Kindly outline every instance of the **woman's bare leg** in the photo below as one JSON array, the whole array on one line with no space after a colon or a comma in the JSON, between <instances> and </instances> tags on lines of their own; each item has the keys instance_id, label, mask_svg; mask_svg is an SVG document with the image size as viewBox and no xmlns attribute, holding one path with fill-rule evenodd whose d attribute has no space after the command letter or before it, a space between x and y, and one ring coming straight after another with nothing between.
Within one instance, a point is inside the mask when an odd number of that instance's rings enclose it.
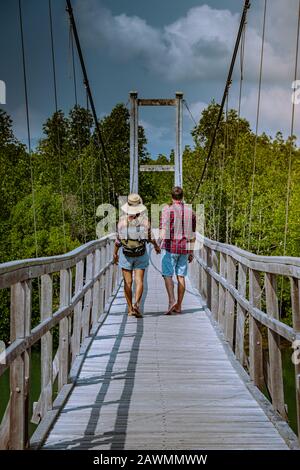
<instances>
[{"instance_id":1,"label":"woman's bare leg","mask_svg":"<svg viewBox=\"0 0 300 470\"><path fill-rule=\"evenodd\" d=\"M133 312L132 297L132 271L124 269L122 269L122 271L124 282L124 289L125 297L127 302L128 308L128 312L129 314Z\"/></svg>"},{"instance_id":2,"label":"woman's bare leg","mask_svg":"<svg viewBox=\"0 0 300 470\"><path fill-rule=\"evenodd\" d=\"M136 269L135 272L135 302L134 306L137 310L140 313L139 309L144 287L144 276L145 270L143 269Z\"/></svg>"}]
</instances>

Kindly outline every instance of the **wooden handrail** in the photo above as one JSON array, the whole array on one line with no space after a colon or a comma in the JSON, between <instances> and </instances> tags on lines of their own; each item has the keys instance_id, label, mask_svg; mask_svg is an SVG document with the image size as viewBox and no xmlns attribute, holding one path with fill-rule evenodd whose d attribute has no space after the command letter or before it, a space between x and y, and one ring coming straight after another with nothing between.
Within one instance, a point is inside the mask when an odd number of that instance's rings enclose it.
<instances>
[{"instance_id":1,"label":"wooden handrail","mask_svg":"<svg viewBox=\"0 0 300 470\"><path fill-rule=\"evenodd\" d=\"M211 240L198 234L197 235L197 239L199 243L215 251L226 255L229 254L237 261L242 263L249 268L251 268L259 271L272 273L287 276L294 276L300 278L300 257L272 256L267 256L257 255L239 248L236 246L223 243Z\"/></svg>"},{"instance_id":2,"label":"wooden handrail","mask_svg":"<svg viewBox=\"0 0 300 470\"><path fill-rule=\"evenodd\" d=\"M213 319L217 322L230 346L239 362L247 369L254 384L262 390L266 384L270 395L273 407L283 418L288 420L284 396L283 375L280 342L282 337L293 345L300 340L300 258L256 255L241 249L237 247L211 240L197 233L196 237L198 244L195 255L195 259L190 268L190 277L194 286L198 289ZM293 326L289 326L280 319L278 290L277 281L278 276L288 278L290 285L290 294ZM300 364L295 364L295 378L298 433L300 438ZM265 366L266 349L268 358L268 367Z\"/></svg>"},{"instance_id":3,"label":"wooden handrail","mask_svg":"<svg viewBox=\"0 0 300 470\"><path fill-rule=\"evenodd\" d=\"M0 426L0 449L23 449L31 446L28 431L30 419L36 423L41 422L36 431L41 442L56 415L74 384L77 372L84 358L84 353L92 337L101 325L104 311L107 311L112 295L120 282L120 270L112 263L114 233L99 240L90 242L64 255L42 258L14 261L0 265L0 288L11 288L11 310L10 324L11 328L11 341L5 352L5 363L0 365L0 377L6 369L10 369L10 399ZM41 340L41 394L33 409L29 410L30 378L30 348ZM31 329L32 279L38 279L40 302L40 323ZM59 277L59 294L60 300L59 307L53 312L53 274ZM59 344L57 352L53 361L53 341L51 332L55 326L59 326ZM58 396L53 403L53 384L58 377ZM72 278L75 273L75 288ZM32 441L38 440L34 436Z\"/></svg>"}]
</instances>

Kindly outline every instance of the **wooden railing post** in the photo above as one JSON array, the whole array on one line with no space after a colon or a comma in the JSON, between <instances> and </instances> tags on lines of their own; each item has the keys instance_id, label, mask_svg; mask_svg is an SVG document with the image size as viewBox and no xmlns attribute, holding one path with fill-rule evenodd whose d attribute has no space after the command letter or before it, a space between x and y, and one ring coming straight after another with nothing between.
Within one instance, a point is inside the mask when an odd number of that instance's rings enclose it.
<instances>
[{"instance_id":1,"label":"wooden railing post","mask_svg":"<svg viewBox=\"0 0 300 470\"><path fill-rule=\"evenodd\" d=\"M211 281L211 277L209 273L207 271L206 276L206 283L207 301L207 305L209 310L211 310L212 300L211 295L212 297L212 292L211 285L212 285ZM212 266L212 250L208 247L205 248L206 254L206 263L209 268L213 267Z\"/></svg>"},{"instance_id":2,"label":"wooden railing post","mask_svg":"<svg viewBox=\"0 0 300 470\"><path fill-rule=\"evenodd\" d=\"M198 286L199 292L203 300L205 301L204 294L204 268L200 265L199 269L199 273ZM199 252L199 256L204 262L204 245L200 248Z\"/></svg>"},{"instance_id":3,"label":"wooden railing post","mask_svg":"<svg viewBox=\"0 0 300 470\"><path fill-rule=\"evenodd\" d=\"M73 331L72 342L72 364L80 351L81 340L82 324L82 308L83 302L81 299L74 307ZM81 292L83 287L84 269L84 260L79 260L76 265L75 280L75 295Z\"/></svg>"},{"instance_id":4,"label":"wooden railing post","mask_svg":"<svg viewBox=\"0 0 300 470\"><path fill-rule=\"evenodd\" d=\"M89 289L84 297L84 301L82 317L82 333L83 339L87 338L90 333L90 323L92 300L92 293L93 289ZM93 279L94 267L94 253L87 254L86 263L86 267L85 284L86 284Z\"/></svg>"},{"instance_id":5,"label":"wooden railing post","mask_svg":"<svg viewBox=\"0 0 300 470\"><path fill-rule=\"evenodd\" d=\"M214 318L216 320L218 319L218 315L219 295L219 290L218 283L212 276L211 281L211 311ZM211 254L211 267L214 272L217 273L219 272L218 263L218 256L216 251L212 249Z\"/></svg>"},{"instance_id":6,"label":"wooden railing post","mask_svg":"<svg viewBox=\"0 0 300 470\"><path fill-rule=\"evenodd\" d=\"M225 308L225 327L224 331L225 337L232 349L233 348L234 334L234 326L235 304L235 300L229 290L226 291ZM234 260L229 254L226 258L227 270L227 281L231 286L236 287L236 265Z\"/></svg>"},{"instance_id":7,"label":"wooden railing post","mask_svg":"<svg viewBox=\"0 0 300 470\"><path fill-rule=\"evenodd\" d=\"M68 318L66 317L60 321L59 326L59 361L58 384L58 390L60 391L62 387L66 384L68 380L69 364L69 325ZM60 272L60 306L61 308L69 305L70 301L70 269L62 269Z\"/></svg>"},{"instance_id":8,"label":"wooden railing post","mask_svg":"<svg viewBox=\"0 0 300 470\"><path fill-rule=\"evenodd\" d=\"M9 448L15 450L21 450L25 448L28 442L28 411L27 407L29 402L28 398L29 390L29 367L30 353L26 351L15 359L10 368L10 388L11 392L10 405L10 425ZM31 286L30 281L25 281L12 285L11 290L11 342L17 339L22 339L30 332L31 326Z\"/></svg>"},{"instance_id":9,"label":"wooden railing post","mask_svg":"<svg viewBox=\"0 0 300 470\"><path fill-rule=\"evenodd\" d=\"M245 329L245 322L246 314L245 310L244 310L237 301L237 309L236 330L236 334L235 353L238 360L244 366L244 351ZM246 298L246 293L247 271L247 267L242 264L243 263L238 263L238 292L242 297Z\"/></svg>"},{"instance_id":10,"label":"wooden railing post","mask_svg":"<svg viewBox=\"0 0 300 470\"><path fill-rule=\"evenodd\" d=\"M111 284L110 277L110 268L107 268L105 274L105 304L107 303L110 296L110 282ZM105 265L108 264L108 263L110 259L110 247L108 239L106 242L105 249Z\"/></svg>"},{"instance_id":11,"label":"wooden railing post","mask_svg":"<svg viewBox=\"0 0 300 470\"><path fill-rule=\"evenodd\" d=\"M99 317L100 303L100 279L99 279L95 282L93 290L92 312L92 323L93 329L96 325ZM95 250L94 267L94 276L98 275L101 269L100 249Z\"/></svg>"},{"instance_id":12,"label":"wooden railing post","mask_svg":"<svg viewBox=\"0 0 300 470\"><path fill-rule=\"evenodd\" d=\"M296 333L300 333L300 283L299 279L295 278L290 278L291 286L291 293L292 307L293 327ZM295 367L295 384L296 394L297 416L297 420L298 436L300 441L300 359L299 354L296 354L296 357L294 361ZM299 345L297 345L298 351L299 349Z\"/></svg>"},{"instance_id":13,"label":"wooden railing post","mask_svg":"<svg viewBox=\"0 0 300 470\"><path fill-rule=\"evenodd\" d=\"M109 271L109 276L110 280L109 287L109 294L112 295L113 291L113 281L114 265L112 264L110 264ZM109 240L109 263L112 259L113 253L113 242L110 238Z\"/></svg>"},{"instance_id":14,"label":"wooden railing post","mask_svg":"<svg viewBox=\"0 0 300 470\"><path fill-rule=\"evenodd\" d=\"M255 385L262 389L264 381L263 374L263 358L262 335L257 320L250 315L249 318L249 340L250 372L250 376L253 381ZM251 269L249 271L249 298L250 304L257 308L261 309L261 297L260 274L259 272Z\"/></svg>"},{"instance_id":15,"label":"wooden railing post","mask_svg":"<svg viewBox=\"0 0 300 470\"><path fill-rule=\"evenodd\" d=\"M203 300L204 300L206 305L208 306L208 277L209 277L207 272L203 267L202 269L202 294ZM203 246L202 253L204 263L207 265L208 252L207 247Z\"/></svg>"},{"instance_id":16,"label":"wooden railing post","mask_svg":"<svg viewBox=\"0 0 300 470\"><path fill-rule=\"evenodd\" d=\"M198 250L194 252L195 259L194 260L191 264L190 262L189 268L191 273L191 278L192 284L194 288L198 289L199 283L199 276L200 266L198 262L197 263L197 258L199 258L199 252Z\"/></svg>"},{"instance_id":17,"label":"wooden railing post","mask_svg":"<svg viewBox=\"0 0 300 470\"><path fill-rule=\"evenodd\" d=\"M49 410L52 409L52 395L53 391L52 368L53 342L52 344L52 334L49 330L41 339L41 389L42 397L41 412L41 417L44 417ZM52 275L46 274L41 277L41 305L40 309L41 321L51 318L53 313L53 288Z\"/></svg>"},{"instance_id":18,"label":"wooden railing post","mask_svg":"<svg viewBox=\"0 0 300 470\"><path fill-rule=\"evenodd\" d=\"M104 312L105 302L105 274L102 274L101 278L100 279L100 298L99 302L100 308L99 315L100 315ZM102 270L105 265L106 259L105 252L105 248L103 245L100 249L100 265Z\"/></svg>"},{"instance_id":19,"label":"wooden railing post","mask_svg":"<svg viewBox=\"0 0 300 470\"><path fill-rule=\"evenodd\" d=\"M225 322L225 288L221 285L223 284L219 283L219 294L218 299L219 297L218 312L218 321L224 332ZM221 252L220 255L220 276L224 278L225 280L226 274L226 256L225 254Z\"/></svg>"},{"instance_id":20,"label":"wooden railing post","mask_svg":"<svg viewBox=\"0 0 300 470\"><path fill-rule=\"evenodd\" d=\"M280 336L276 333L268 328L269 359L270 367L270 373L271 395L273 407L286 419L286 412L284 402L283 375L282 374L282 361L280 347ZM266 273L265 278L266 300L266 304L267 314L274 318L279 319L279 314L278 299L276 289L276 275L274 274Z\"/></svg>"}]
</instances>

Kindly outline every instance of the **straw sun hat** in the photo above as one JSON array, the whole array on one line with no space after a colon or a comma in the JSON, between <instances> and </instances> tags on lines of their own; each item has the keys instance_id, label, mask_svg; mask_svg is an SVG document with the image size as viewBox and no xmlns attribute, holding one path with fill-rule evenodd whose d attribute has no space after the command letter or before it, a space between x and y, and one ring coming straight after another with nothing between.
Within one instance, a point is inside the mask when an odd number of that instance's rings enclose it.
<instances>
[{"instance_id":1,"label":"straw sun hat","mask_svg":"<svg viewBox=\"0 0 300 470\"><path fill-rule=\"evenodd\" d=\"M121 207L122 211L129 215L135 215L142 212L146 211L146 207L147 206L143 205L142 198L137 194L133 193L129 195L127 199L127 203L126 203Z\"/></svg>"}]
</instances>

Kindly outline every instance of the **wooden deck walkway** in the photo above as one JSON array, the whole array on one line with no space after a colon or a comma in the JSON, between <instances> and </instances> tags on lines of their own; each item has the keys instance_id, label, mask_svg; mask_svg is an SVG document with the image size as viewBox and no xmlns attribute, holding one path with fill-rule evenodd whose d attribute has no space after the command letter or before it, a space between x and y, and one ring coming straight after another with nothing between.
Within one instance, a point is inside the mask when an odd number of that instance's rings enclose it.
<instances>
[{"instance_id":1,"label":"wooden deck walkway","mask_svg":"<svg viewBox=\"0 0 300 470\"><path fill-rule=\"evenodd\" d=\"M200 299L188 283L188 292L185 298L183 314L169 317L163 315L167 302L161 275L154 266L150 266L147 276L143 319L128 318L122 288L116 297L106 321L99 331L89 350L77 383L44 445L45 449L179 449L288 449L287 445L237 372L212 324L201 305ZM152 254L154 264L159 264L159 258Z\"/></svg>"}]
</instances>

